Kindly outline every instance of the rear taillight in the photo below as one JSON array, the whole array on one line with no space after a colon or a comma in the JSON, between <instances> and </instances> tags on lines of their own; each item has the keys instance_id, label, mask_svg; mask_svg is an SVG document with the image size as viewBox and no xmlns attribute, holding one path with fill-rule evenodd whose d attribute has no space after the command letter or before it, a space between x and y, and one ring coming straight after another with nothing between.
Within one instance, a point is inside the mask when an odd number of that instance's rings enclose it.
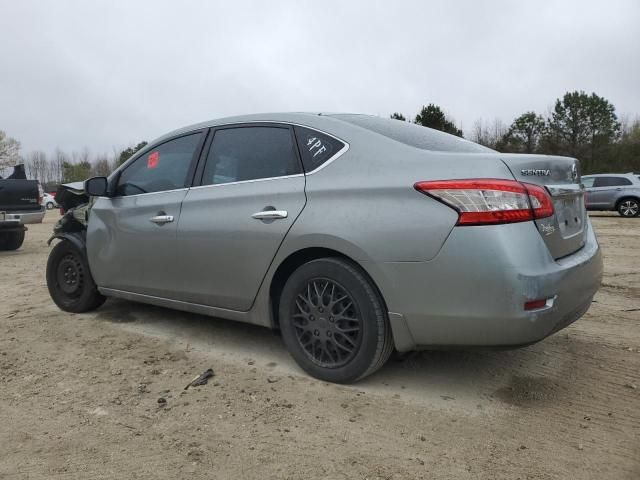
<instances>
[{"instance_id":1,"label":"rear taillight","mask_svg":"<svg viewBox=\"0 0 640 480\"><path fill-rule=\"evenodd\" d=\"M550 196L545 189L537 185L522 183L512 180L488 179L473 179L471 180L455 180L418 182L414 185L415 189L440 201L457 210L459 214L458 225L475 225L498 224L519 222L548 217L553 214L553 207Z\"/></svg>"}]
</instances>

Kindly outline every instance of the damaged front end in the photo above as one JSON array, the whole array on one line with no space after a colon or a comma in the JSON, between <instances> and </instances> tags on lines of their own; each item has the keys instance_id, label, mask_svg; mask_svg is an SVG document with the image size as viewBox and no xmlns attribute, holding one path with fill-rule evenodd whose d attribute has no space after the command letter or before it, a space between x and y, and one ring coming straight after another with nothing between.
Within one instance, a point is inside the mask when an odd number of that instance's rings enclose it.
<instances>
[{"instance_id":1,"label":"damaged front end","mask_svg":"<svg viewBox=\"0 0 640 480\"><path fill-rule=\"evenodd\" d=\"M93 198L87 195L85 191L83 182L75 182L66 184L60 185L56 193L56 202L60 205L62 216L54 226L53 230L53 234L47 243L50 245L55 238L62 239L64 238L70 240L80 248L84 250L89 211L93 203Z\"/></svg>"}]
</instances>

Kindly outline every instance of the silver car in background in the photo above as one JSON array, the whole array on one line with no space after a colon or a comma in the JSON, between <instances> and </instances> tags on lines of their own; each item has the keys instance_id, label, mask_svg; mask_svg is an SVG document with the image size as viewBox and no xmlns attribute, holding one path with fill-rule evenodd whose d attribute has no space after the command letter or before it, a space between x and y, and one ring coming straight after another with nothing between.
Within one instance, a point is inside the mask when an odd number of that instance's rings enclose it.
<instances>
[{"instance_id":1,"label":"silver car in background","mask_svg":"<svg viewBox=\"0 0 640 480\"><path fill-rule=\"evenodd\" d=\"M401 352L430 347L514 347L534 343L572 323L586 312L601 281L603 259L585 208L578 161L567 157L503 154L453 136L401 121L363 115L298 113L253 115L216 120L180 129L153 141L110 176L89 179L84 188L93 200L86 223L84 213L55 231L57 242L47 264L47 282L52 298L64 311L81 312L96 308L110 296L279 329L289 351L301 367L312 375L331 382L353 382L381 368L394 349Z\"/></svg>"},{"instance_id":2,"label":"silver car in background","mask_svg":"<svg viewBox=\"0 0 640 480\"><path fill-rule=\"evenodd\" d=\"M616 211L623 217L637 217L640 213L640 176L635 174L604 174L586 175L582 177L582 182L585 187L586 191L585 197L587 210Z\"/></svg>"}]
</instances>

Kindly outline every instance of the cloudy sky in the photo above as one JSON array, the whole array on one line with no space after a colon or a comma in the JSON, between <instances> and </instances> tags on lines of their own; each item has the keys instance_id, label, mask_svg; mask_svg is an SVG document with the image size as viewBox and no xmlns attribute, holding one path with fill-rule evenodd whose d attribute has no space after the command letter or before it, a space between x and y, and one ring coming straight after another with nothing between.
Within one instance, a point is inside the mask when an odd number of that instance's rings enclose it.
<instances>
[{"instance_id":1,"label":"cloudy sky","mask_svg":"<svg viewBox=\"0 0 640 480\"><path fill-rule=\"evenodd\" d=\"M619 114L640 115L640 1L397 1L275 1L134 1L0 0L0 129L22 142L23 154L35 149L50 151L57 147L70 151L87 147L94 153L107 152L197 121L236 114L271 111L349 111L387 116L396 110L412 117L424 103L439 103L467 132L477 118L510 120L527 109L546 113L556 99L568 90L594 91L614 103Z\"/></svg>"}]
</instances>

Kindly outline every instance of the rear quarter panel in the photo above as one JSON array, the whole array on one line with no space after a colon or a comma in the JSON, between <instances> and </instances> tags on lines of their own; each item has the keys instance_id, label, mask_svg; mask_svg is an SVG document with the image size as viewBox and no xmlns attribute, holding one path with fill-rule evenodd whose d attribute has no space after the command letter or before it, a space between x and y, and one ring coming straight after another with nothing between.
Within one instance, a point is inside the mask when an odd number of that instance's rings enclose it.
<instances>
[{"instance_id":1,"label":"rear quarter panel","mask_svg":"<svg viewBox=\"0 0 640 480\"><path fill-rule=\"evenodd\" d=\"M325 168L308 175L306 184L307 204L285 241L288 245L321 243L313 246L332 248L331 244L342 243L349 247L355 260L379 262L411 262L431 260L438 253L457 221L458 215L453 209L415 190L413 186L416 182L427 180L483 177L488 178L513 178L507 167L494 154L461 154L430 152L414 148L355 127L346 139L351 144L348 152Z\"/></svg>"}]
</instances>

